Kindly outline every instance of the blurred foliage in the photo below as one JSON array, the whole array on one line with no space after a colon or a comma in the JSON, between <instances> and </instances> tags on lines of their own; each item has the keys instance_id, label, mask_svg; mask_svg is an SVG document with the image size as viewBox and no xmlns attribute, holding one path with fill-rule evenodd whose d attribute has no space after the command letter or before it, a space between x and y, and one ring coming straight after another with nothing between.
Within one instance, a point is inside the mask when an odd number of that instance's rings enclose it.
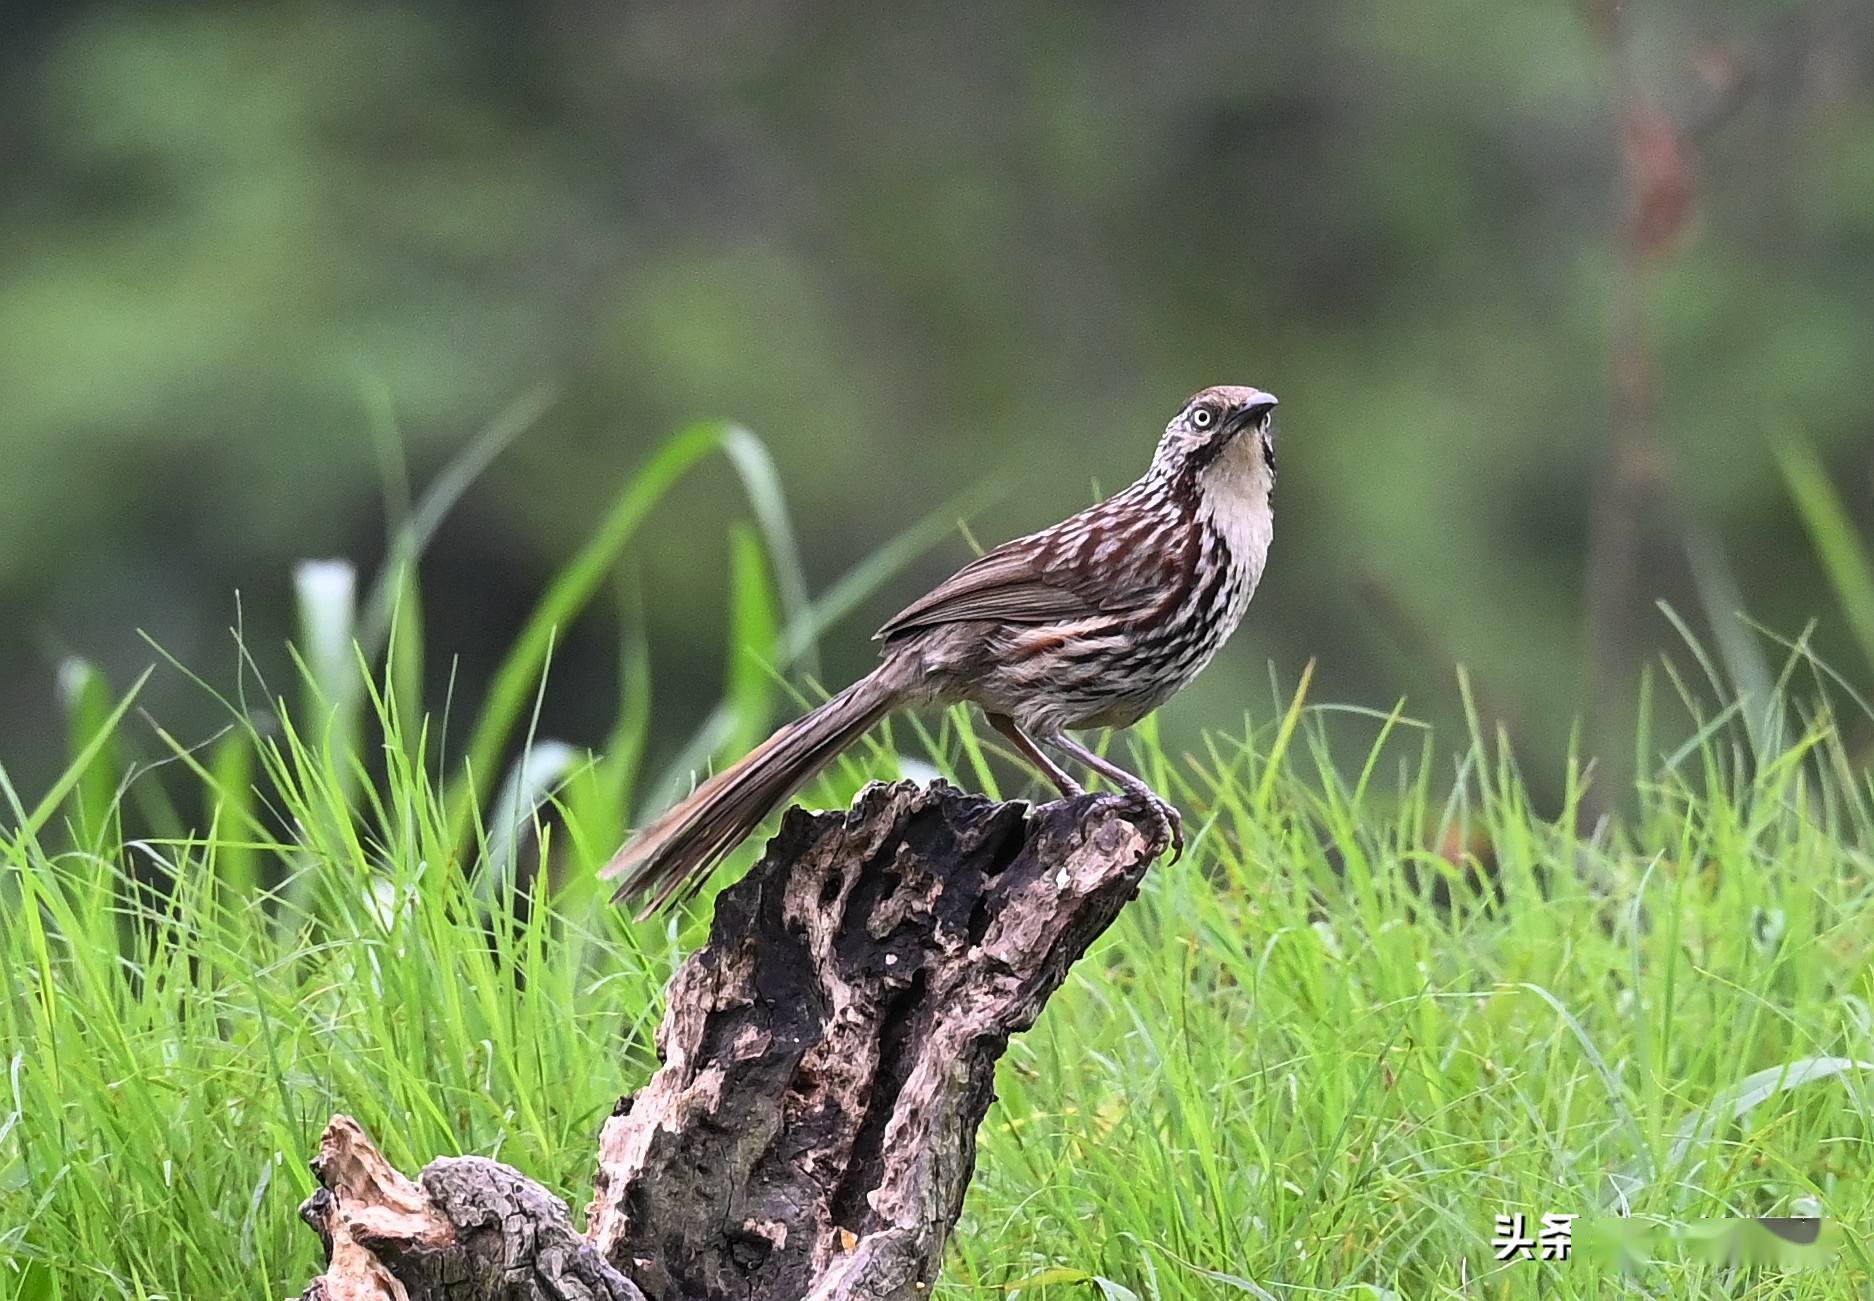
<instances>
[{"instance_id":1,"label":"blurred foliage","mask_svg":"<svg viewBox=\"0 0 1874 1301\"><path fill-rule=\"evenodd\" d=\"M987 541L1042 525L1138 472L1164 419L1190 389L1227 379L1260 383L1285 399L1277 552L1246 631L1167 724L1237 716L1275 659L1285 679L1318 656L1320 699L1445 701L1460 659L1550 761L1582 705L1584 526L1607 428L1617 146L1607 54L1580 8L1554 0L1315 3L837 8L790 4L39 4L0 10L0 395L0 734L25 790L57 771L57 664L75 654L122 682L150 658L139 625L190 665L232 664L233 598L261 656L292 628L290 571L298 559L341 554L375 572L399 524L374 437L391 428L419 486L521 394L552 382L561 398L466 494L421 565L431 693L480 696L539 592L669 431L699 418L742 421L775 452L813 592L965 488L993 485L970 530ZM1697 144L1696 221L1647 303L1660 370L1659 467L1683 509L1717 538L1751 613L1784 632L1833 605L1767 436L1797 430L1863 524L1874 434L1874 10L1863 2L1636 0L1625 7L1635 68L1673 120L1694 123L1743 67L1751 87ZM717 697L734 540L751 507L731 469L681 482L621 558L626 610L675 717L648 742L666 761ZM618 617L597 612L559 640L542 731L596 745L617 686ZM968 554L952 539L823 639L823 676L839 681L866 664L875 619ZM1650 533L1644 569L1652 594L1700 610L1680 540L1670 526ZM162 674L145 697L168 720L199 698ZM1376 590L1429 637L1410 638L1361 595Z\"/></svg>"}]
</instances>

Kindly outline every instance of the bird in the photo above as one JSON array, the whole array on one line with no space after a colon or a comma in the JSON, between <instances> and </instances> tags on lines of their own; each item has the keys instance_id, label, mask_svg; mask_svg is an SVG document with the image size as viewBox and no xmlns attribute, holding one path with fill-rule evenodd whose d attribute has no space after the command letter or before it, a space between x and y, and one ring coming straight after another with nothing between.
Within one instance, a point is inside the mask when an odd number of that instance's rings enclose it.
<instances>
[{"instance_id":1,"label":"bird","mask_svg":"<svg viewBox=\"0 0 1874 1301\"><path fill-rule=\"evenodd\" d=\"M640 918L699 889L715 867L779 805L883 718L899 710L968 702L1067 799L1086 793L1049 751L1106 779L1150 816L1161 840L1182 853L1182 821L1177 809L1139 778L1069 735L1076 730L1129 727L1164 703L1202 670L1239 625L1264 569L1272 538L1276 397L1256 387L1223 385L1197 391L1167 423L1146 472L1130 486L1059 523L988 550L887 621L874 636L881 644L879 667L774 733L637 832L600 872L621 879L615 901L647 897Z\"/></svg>"}]
</instances>

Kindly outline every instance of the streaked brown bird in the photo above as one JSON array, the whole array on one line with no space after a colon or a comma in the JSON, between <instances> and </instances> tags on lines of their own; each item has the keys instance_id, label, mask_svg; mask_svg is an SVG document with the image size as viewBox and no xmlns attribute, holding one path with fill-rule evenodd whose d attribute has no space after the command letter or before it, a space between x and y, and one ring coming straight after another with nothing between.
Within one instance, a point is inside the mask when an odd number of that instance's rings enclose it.
<instances>
[{"instance_id":1,"label":"streaked brown bird","mask_svg":"<svg viewBox=\"0 0 1874 1301\"><path fill-rule=\"evenodd\" d=\"M886 623L875 636L883 645L881 666L773 735L634 835L602 872L622 879L616 898L650 895L646 913L701 885L711 869L776 807L887 714L903 708L968 701L1067 797L1083 788L1045 752L1051 749L1104 777L1148 807L1175 848L1182 849L1180 815L1140 779L1070 737L1071 730L1135 724L1193 679L1237 627L1263 570L1272 535L1275 397L1254 387L1217 386L1196 393L1167 424L1147 473L1122 492L1050 528L1006 543L972 562Z\"/></svg>"}]
</instances>

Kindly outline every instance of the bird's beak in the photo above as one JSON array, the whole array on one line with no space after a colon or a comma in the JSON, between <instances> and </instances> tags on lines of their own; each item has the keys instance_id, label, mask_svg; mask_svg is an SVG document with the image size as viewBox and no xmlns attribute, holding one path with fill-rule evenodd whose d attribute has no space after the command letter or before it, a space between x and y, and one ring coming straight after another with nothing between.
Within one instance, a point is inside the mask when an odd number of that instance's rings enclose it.
<instances>
[{"instance_id":1,"label":"bird's beak","mask_svg":"<svg viewBox=\"0 0 1874 1301\"><path fill-rule=\"evenodd\" d=\"M1233 432L1239 432L1264 423L1269 415L1278 404L1278 399L1268 393L1260 393L1240 407L1233 422Z\"/></svg>"}]
</instances>

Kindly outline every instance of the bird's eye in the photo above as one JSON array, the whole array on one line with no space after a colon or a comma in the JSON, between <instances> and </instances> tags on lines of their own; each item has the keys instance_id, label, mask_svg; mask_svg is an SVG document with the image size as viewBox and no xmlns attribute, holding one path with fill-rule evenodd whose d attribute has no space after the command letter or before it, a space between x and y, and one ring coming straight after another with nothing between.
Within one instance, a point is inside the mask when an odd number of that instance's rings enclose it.
<instances>
[{"instance_id":1,"label":"bird's eye","mask_svg":"<svg viewBox=\"0 0 1874 1301\"><path fill-rule=\"evenodd\" d=\"M1215 422L1215 412L1207 406L1200 406L1192 413L1191 422L1194 428L1201 430L1208 429Z\"/></svg>"}]
</instances>

